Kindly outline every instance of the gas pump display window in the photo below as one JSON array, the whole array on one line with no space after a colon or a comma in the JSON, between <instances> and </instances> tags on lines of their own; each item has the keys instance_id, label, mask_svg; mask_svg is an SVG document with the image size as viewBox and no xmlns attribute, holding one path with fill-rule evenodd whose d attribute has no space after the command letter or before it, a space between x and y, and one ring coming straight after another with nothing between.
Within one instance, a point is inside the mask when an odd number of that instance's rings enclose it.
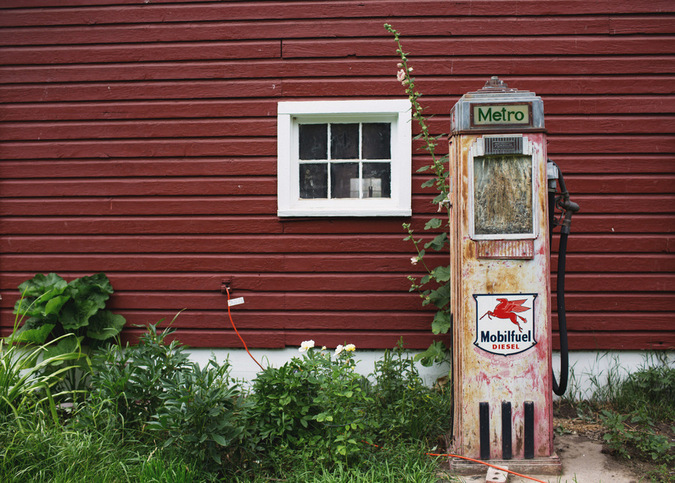
<instances>
[{"instance_id":1,"label":"gas pump display window","mask_svg":"<svg viewBox=\"0 0 675 483\"><path fill-rule=\"evenodd\" d=\"M375 100L371 101L292 101L279 103L278 126L278 216L409 216L411 212L411 149L410 104L408 100Z\"/></svg>"},{"instance_id":2,"label":"gas pump display window","mask_svg":"<svg viewBox=\"0 0 675 483\"><path fill-rule=\"evenodd\" d=\"M522 155L494 155L475 157L473 165L473 180L474 232L476 236L513 235L533 236L532 177L532 161L530 156Z\"/></svg>"}]
</instances>

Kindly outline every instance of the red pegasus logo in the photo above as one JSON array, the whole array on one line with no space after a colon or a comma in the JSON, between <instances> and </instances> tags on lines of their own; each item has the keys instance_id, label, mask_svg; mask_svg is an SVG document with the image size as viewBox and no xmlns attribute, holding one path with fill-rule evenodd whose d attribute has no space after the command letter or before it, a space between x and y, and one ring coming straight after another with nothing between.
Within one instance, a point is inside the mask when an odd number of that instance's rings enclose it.
<instances>
[{"instance_id":1,"label":"red pegasus logo","mask_svg":"<svg viewBox=\"0 0 675 483\"><path fill-rule=\"evenodd\" d=\"M518 321L518 318L525 322L527 322L524 317L517 315L517 313L524 312L531 309L528 307L523 307L523 303L527 302L527 299L514 300L510 301L504 298L497 298L498 303L493 311L487 311L480 319L484 318L486 315L491 320L493 316L502 319L508 319L517 326L521 333L522 329Z\"/></svg>"}]
</instances>

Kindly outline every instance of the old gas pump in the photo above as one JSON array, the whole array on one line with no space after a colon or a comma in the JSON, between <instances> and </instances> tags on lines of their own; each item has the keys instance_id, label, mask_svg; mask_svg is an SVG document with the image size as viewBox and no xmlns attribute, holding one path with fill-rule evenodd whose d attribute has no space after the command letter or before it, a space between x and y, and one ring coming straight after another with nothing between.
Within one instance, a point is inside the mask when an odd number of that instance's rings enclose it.
<instances>
[{"instance_id":1,"label":"old gas pump","mask_svg":"<svg viewBox=\"0 0 675 483\"><path fill-rule=\"evenodd\" d=\"M510 88L494 76L481 90L464 95L451 110L450 172L452 185L450 225L453 329L454 393L453 449L455 454L505 465L512 469L552 474L560 472L561 464L554 452L552 425L552 374L551 295L549 257L550 243L548 222L547 148L542 99L533 93ZM473 464L455 460L450 463L457 470L470 470Z\"/></svg>"}]
</instances>

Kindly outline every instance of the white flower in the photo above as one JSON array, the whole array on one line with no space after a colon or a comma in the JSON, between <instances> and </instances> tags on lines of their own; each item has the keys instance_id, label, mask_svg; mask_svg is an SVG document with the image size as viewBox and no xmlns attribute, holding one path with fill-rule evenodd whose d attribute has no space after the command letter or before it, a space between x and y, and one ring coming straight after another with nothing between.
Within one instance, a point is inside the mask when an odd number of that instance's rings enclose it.
<instances>
[{"instance_id":1,"label":"white flower","mask_svg":"<svg viewBox=\"0 0 675 483\"><path fill-rule=\"evenodd\" d=\"M397 80L402 83L406 80L406 75L405 71L401 69L397 73Z\"/></svg>"},{"instance_id":2,"label":"white flower","mask_svg":"<svg viewBox=\"0 0 675 483\"><path fill-rule=\"evenodd\" d=\"M315 343L313 340L309 340L307 341L303 341L299 349L299 352L305 352L314 347Z\"/></svg>"},{"instance_id":3,"label":"white flower","mask_svg":"<svg viewBox=\"0 0 675 483\"><path fill-rule=\"evenodd\" d=\"M338 345L335 350L335 355L338 355L345 349L343 345Z\"/></svg>"},{"instance_id":4,"label":"white flower","mask_svg":"<svg viewBox=\"0 0 675 483\"><path fill-rule=\"evenodd\" d=\"M356 348L354 344L347 344L344 348L344 350L348 352L352 352L355 351Z\"/></svg>"},{"instance_id":5,"label":"white flower","mask_svg":"<svg viewBox=\"0 0 675 483\"><path fill-rule=\"evenodd\" d=\"M416 265L419 261L419 259L416 255L415 257L411 257L411 264Z\"/></svg>"}]
</instances>

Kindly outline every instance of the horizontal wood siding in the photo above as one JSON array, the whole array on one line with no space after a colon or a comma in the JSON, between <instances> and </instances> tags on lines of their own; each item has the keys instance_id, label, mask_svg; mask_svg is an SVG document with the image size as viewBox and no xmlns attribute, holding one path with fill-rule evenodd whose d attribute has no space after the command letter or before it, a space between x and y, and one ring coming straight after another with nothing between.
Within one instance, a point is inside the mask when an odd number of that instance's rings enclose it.
<instances>
[{"instance_id":1,"label":"horizontal wood siding","mask_svg":"<svg viewBox=\"0 0 675 483\"><path fill-rule=\"evenodd\" d=\"M195 347L241 347L228 321L223 281L247 302L233 308L234 319L250 347L284 347L311 338L326 346L352 341L362 348L391 348L401 336L410 348L424 348L434 339L429 328L433 315L408 288L412 247L403 241L402 222L411 221L418 231L435 210L423 175L413 175L413 218L336 219L279 219L276 215L276 106L282 100L374 98L401 98L405 94L396 79L396 45L382 27L386 21L400 30L435 134L449 131L449 110L463 93L479 89L494 74L514 88L534 91L544 98L550 157L560 166L580 213L574 217L569 245L566 305L571 349L671 349L675 347L675 241L675 4L670 0L573 0L375 1L282 1L4 0L0 6L0 294L0 329L4 335L11 329L18 284L37 273L57 272L67 279L102 271L110 277L116 292L109 305L129 320L128 336L133 339L141 330L131 326L169 319L185 308L174 324L182 341ZM429 163L416 141L413 170ZM431 263L445 263L448 255L429 255Z\"/></svg>"}]
</instances>

